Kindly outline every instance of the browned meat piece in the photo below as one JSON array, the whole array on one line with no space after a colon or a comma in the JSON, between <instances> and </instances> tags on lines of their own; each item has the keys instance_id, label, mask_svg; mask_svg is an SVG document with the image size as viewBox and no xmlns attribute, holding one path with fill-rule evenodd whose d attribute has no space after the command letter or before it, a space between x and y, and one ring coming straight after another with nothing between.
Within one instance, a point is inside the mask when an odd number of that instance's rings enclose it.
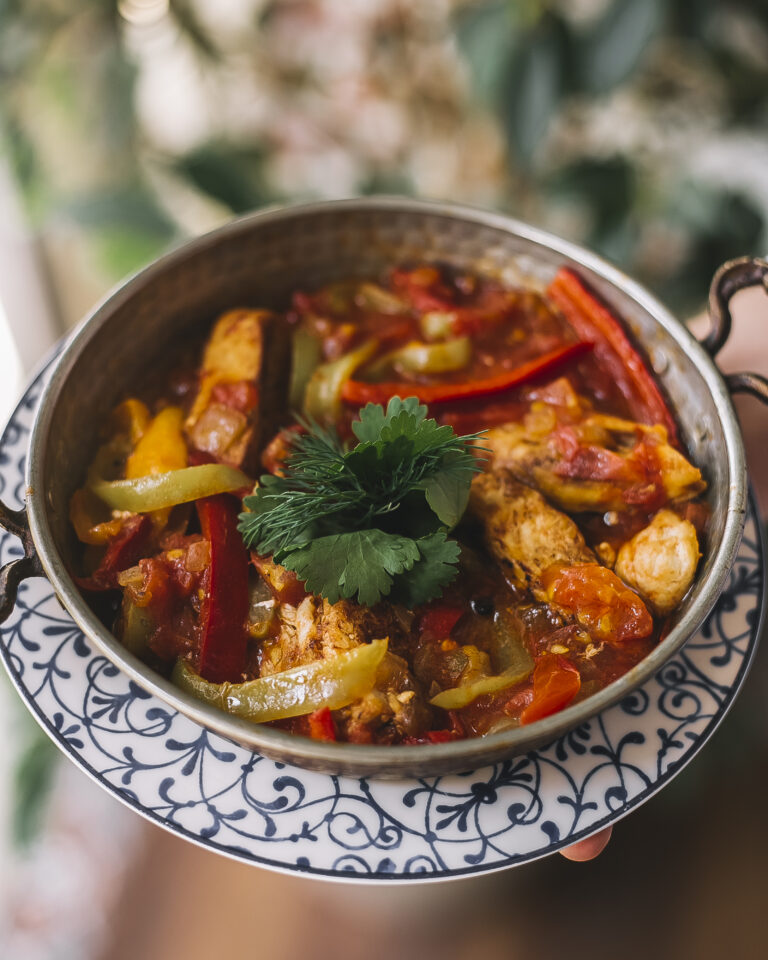
<instances>
[{"instance_id":1,"label":"browned meat piece","mask_svg":"<svg viewBox=\"0 0 768 960\"><path fill-rule=\"evenodd\" d=\"M669 510L661 510L654 517L651 523L620 548L614 570L627 584L638 592L653 608L661 616L669 615L677 607L692 583L700 556L697 533L692 523Z\"/></svg>"},{"instance_id":2,"label":"browned meat piece","mask_svg":"<svg viewBox=\"0 0 768 960\"><path fill-rule=\"evenodd\" d=\"M666 442L666 431L661 426L647 426L607 415L593 414L580 418L579 408L569 408L563 420L564 409L548 403L534 402L521 423L512 423L489 430L483 437L483 446L491 450L491 466L506 468L518 479L539 489L557 506L570 511L590 511L625 510L635 505L665 502L680 502L693 498L704 489L701 473L678 451Z\"/></svg>"},{"instance_id":3,"label":"browned meat piece","mask_svg":"<svg viewBox=\"0 0 768 960\"><path fill-rule=\"evenodd\" d=\"M308 595L297 607L282 603L280 610L281 632L274 642L265 646L260 675L269 675L320 659L329 659L372 639L388 637L390 641L388 652L379 668L375 687L371 692L339 713L338 721L346 731L346 738L358 742L397 742L404 736L416 735L425 728L429 718L429 711L419 685L414 679L405 660L391 651L406 644L411 617L406 611L387 603L370 609L345 600L333 604Z\"/></svg>"},{"instance_id":4,"label":"browned meat piece","mask_svg":"<svg viewBox=\"0 0 768 960\"><path fill-rule=\"evenodd\" d=\"M589 548L575 523L567 516L549 504L540 493L516 480L510 470L497 469L473 478L469 509L482 523L486 543L490 551L517 584L530 588L537 599L547 599L539 584L543 571L554 564L567 565L596 562L595 555Z\"/></svg>"},{"instance_id":5,"label":"browned meat piece","mask_svg":"<svg viewBox=\"0 0 768 960\"><path fill-rule=\"evenodd\" d=\"M359 605L347 600L342 600L333 605L324 599L307 596L296 606L286 603L280 605L281 632L263 659L261 675L279 672L323 658L327 659L373 639L388 637L390 641L390 650L402 643L407 621L403 622L401 611L386 603L372 608Z\"/></svg>"},{"instance_id":6,"label":"browned meat piece","mask_svg":"<svg viewBox=\"0 0 768 960\"><path fill-rule=\"evenodd\" d=\"M237 309L224 314L216 323L205 347L200 372L199 388L186 423L187 432L193 446L219 461L240 467L253 476L258 472L260 453L266 443L275 433L286 408L290 339L288 327L280 318L265 310Z\"/></svg>"},{"instance_id":7,"label":"browned meat piece","mask_svg":"<svg viewBox=\"0 0 768 960\"><path fill-rule=\"evenodd\" d=\"M378 743L396 743L407 737L417 737L430 727L432 718L421 687L412 674L405 659L388 652L379 668L375 687L370 693L341 711L339 719L345 729L346 739L352 742L363 743L374 741Z\"/></svg>"}]
</instances>

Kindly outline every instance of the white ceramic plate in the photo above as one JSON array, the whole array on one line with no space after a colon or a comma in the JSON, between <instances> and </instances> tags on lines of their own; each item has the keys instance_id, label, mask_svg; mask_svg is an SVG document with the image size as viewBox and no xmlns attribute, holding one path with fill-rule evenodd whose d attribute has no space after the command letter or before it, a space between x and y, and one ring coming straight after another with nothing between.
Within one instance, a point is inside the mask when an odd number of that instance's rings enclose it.
<instances>
[{"instance_id":1,"label":"white ceramic plate","mask_svg":"<svg viewBox=\"0 0 768 960\"><path fill-rule=\"evenodd\" d=\"M761 529L752 504L739 554L727 587L704 627L650 683L546 748L465 774L394 782L347 779L304 771L265 759L202 728L141 689L91 647L42 578L28 581L21 586L17 607L0 632L0 655L26 705L62 750L104 788L154 822L209 849L270 868L330 878L419 882L487 872L536 859L585 837L628 813L659 790L691 760L724 718L746 674L759 636L765 590ZM24 461L35 408L48 368L32 382L0 440L0 496L9 507L22 506ZM0 564L20 554L18 541L6 533L0 536Z\"/></svg>"}]
</instances>

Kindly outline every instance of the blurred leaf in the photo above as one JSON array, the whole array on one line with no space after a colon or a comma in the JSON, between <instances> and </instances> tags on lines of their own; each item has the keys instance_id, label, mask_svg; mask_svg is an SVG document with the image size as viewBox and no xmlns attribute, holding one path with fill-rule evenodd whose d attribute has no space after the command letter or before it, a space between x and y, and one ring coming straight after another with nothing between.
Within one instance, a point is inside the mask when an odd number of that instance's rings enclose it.
<instances>
[{"instance_id":1,"label":"blurred leaf","mask_svg":"<svg viewBox=\"0 0 768 960\"><path fill-rule=\"evenodd\" d=\"M679 191L676 204L670 213L689 233L689 253L684 265L676 270L673 276L656 285L661 295L679 308L689 310L699 309L706 300L710 281L717 268L726 260L743 255L762 253L765 240L766 223L763 215L753 200L741 192L730 190L719 191L689 183Z\"/></svg>"},{"instance_id":2,"label":"blurred leaf","mask_svg":"<svg viewBox=\"0 0 768 960\"><path fill-rule=\"evenodd\" d=\"M12 817L11 823L14 842L21 847L28 845L34 838L38 832L50 791L52 777L59 755L55 745L37 724L30 720L27 725L28 734L15 766Z\"/></svg>"},{"instance_id":3,"label":"blurred leaf","mask_svg":"<svg viewBox=\"0 0 768 960\"><path fill-rule=\"evenodd\" d=\"M274 200L274 193L268 188L264 174L265 153L258 148L246 148L211 142L187 154L176 162L175 169L201 191L230 208L233 212L242 213Z\"/></svg>"},{"instance_id":4,"label":"blurred leaf","mask_svg":"<svg viewBox=\"0 0 768 960\"><path fill-rule=\"evenodd\" d=\"M119 279L138 270L166 251L170 237L128 225L115 224L101 228L95 231L91 239L94 246L96 256L102 269L113 278Z\"/></svg>"},{"instance_id":5,"label":"blurred leaf","mask_svg":"<svg viewBox=\"0 0 768 960\"><path fill-rule=\"evenodd\" d=\"M127 60L121 45L114 36L102 38L98 58L94 58L95 82L99 84L100 94L98 106L101 131L104 141L109 144L110 150L116 153L130 149L136 130L136 118L133 99L136 74L136 67Z\"/></svg>"},{"instance_id":6,"label":"blurred leaf","mask_svg":"<svg viewBox=\"0 0 768 960\"><path fill-rule=\"evenodd\" d=\"M719 76L728 77L728 82L724 84L723 93L727 103L730 122L748 125L768 125L768 60L762 70L757 69L742 57L732 51L720 48L712 51L713 68Z\"/></svg>"},{"instance_id":7,"label":"blurred leaf","mask_svg":"<svg viewBox=\"0 0 768 960\"><path fill-rule=\"evenodd\" d=\"M636 175L631 163L624 157L619 155L609 158L584 157L579 159L556 172L546 185L554 196L582 203L588 207L592 221L591 238L593 243L613 231L627 218L634 201L636 185Z\"/></svg>"},{"instance_id":8,"label":"blurred leaf","mask_svg":"<svg viewBox=\"0 0 768 960\"><path fill-rule=\"evenodd\" d=\"M722 6L718 0L667 0L667 21L671 32L694 40L706 37L710 28L710 18L713 12Z\"/></svg>"},{"instance_id":9,"label":"blurred leaf","mask_svg":"<svg viewBox=\"0 0 768 960\"><path fill-rule=\"evenodd\" d=\"M507 78L507 93L503 109L506 121L506 132L511 151L525 169L531 167L537 147L547 130L560 102L568 53L569 36L567 27L562 18L546 12L531 30L519 35L512 57Z\"/></svg>"},{"instance_id":10,"label":"blurred leaf","mask_svg":"<svg viewBox=\"0 0 768 960\"><path fill-rule=\"evenodd\" d=\"M650 41L662 26L665 6L663 0L614 0L605 14L590 31L583 44L580 57L581 74L585 88L594 93L604 93L626 80L634 71Z\"/></svg>"},{"instance_id":11,"label":"blurred leaf","mask_svg":"<svg viewBox=\"0 0 768 960\"><path fill-rule=\"evenodd\" d=\"M414 191L414 182L405 170L393 169L375 169L359 186L360 193L364 195L382 194L399 195L412 195Z\"/></svg>"},{"instance_id":12,"label":"blurred leaf","mask_svg":"<svg viewBox=\"0 0 768 960\"><path fill-rule=\"evenodd\" d=\"M512 4L507 0L494 0L489 3L475 4L460 11L456 19L456 35L459 48L470 68L475 92L480 99L487 102L497 100L514 45L516 26Z\"/></svg>"},{"instance_id":13,"label":"blurred leaf","mask_svg":"<svg viewBox=\"0 0 768 960\"><path fill-rule=\"evenodd\" d=\"M100 190L95 190L90 194L72 199L62 206L63 211L71 216L84 226L92 228L124 228L151 235L167 241L173 233L173 226L145 186L140 183L133 183Z\"/></svg>"},{"instance_id":14,"label":"blurred leaf","mask_svg":"<svg viewBox=\"0 0 768 960\"><path fill-rule=\"evenodd\" d=\"M175 235L175 228L146 187L140 183L132 183L98 191L63 204L61 209L85 228L95 249L95 254L103 269L111 276L117 279L140 268L160 254L169 244Z\"/></svg>"},{"instance_id":15,"label":"blurred leaf","mask_svg":"<svg viewBox=\"0 0 768 960\"><path fill-rule=\"evenodd\" d=\"M32 188L39 173L39 169L34 145L27 133L16 117L8 116L0 129L4 148L2 152L7 154L14 174L22 188L26 191Z\"/></svg>"}]
</instances>

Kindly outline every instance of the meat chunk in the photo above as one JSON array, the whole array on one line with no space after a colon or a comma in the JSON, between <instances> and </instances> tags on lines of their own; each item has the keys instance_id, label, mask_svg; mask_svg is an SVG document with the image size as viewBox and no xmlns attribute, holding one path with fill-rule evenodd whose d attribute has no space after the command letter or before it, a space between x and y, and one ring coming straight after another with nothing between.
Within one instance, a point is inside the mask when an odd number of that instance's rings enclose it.
<instances>
[{"instance_id":1,"label":"meat chunk","mask_svg":"<svg viewBox=\"0 0 768 960\"><path fill-rule=\"evenodd\" d=\"M378 670L374 689L364 697L340 711L339 720L345 731L347 741L360 743L375 742L382 744L401 742L404 737L417 737L430 726L431 714L420 685L414 678L406 660L388 651Z\"/></svg>"},{"instance_id":2,"label":"meat chunk","mask_svg":"<svg viewBox=\"0 0 768 960\"><path fill-rule=\"evenodd\" d=\"M286 408L290 340L288 327L280 318L265 310L237 309L224 314L216 323L205 347L201 366L198 391L186 422L186 428L193 446L217 460L243 469L250 474L257 473L261 450L278 428L281 415Z\"/></svg>"},{"instance_id":3,"label":"meat chunk","mask_svg":"<svg viewBox=\"0 0 768 960\"><path fill-rule=\"evenodd\" d=\"M321 659L328 659L373 639L388 636L386 617L377 617L371 609L344 600L335 604L307 595L297 606L283 603L280 608L280 633L275 644L271 646L262 663L261 674L265 675L280 672Z\"/></svg>"},{"instance_id":4,"label":"meat chunk","mask_svg":"<svg viewBox=\"0 0 768 960\"><path fill-rule=\"evenodd\" d=\"M575 523L566 515L550 505L540 493L516 480L510 470L497 469L473 478L469 506L473 515L481 521L487 546L494 557L501 562L516 583L531 589L537 599L547 600L546 593L540 584L543 571L556 564L567 565L595 562L595 557Z\"/></svg>"},{"instance_id":5,"label":"meat chunk","mask_svg":"<svg viewBox=\"0 0 768 960\"><path fill-rule=\"evenodd\" d=\"M660 426L649 426L601 414L581 415L581 409L535 401L521 423L511 423L490 430L483 436L483 446L491 450L491 466L507 468L518 480L534 485L558 506L569 511L590 511L625 510L634 506L685 501L698 495L705 487L700 471L668 443L665 429Z\"/></svg>"},{"instance_id":6,"label":"meat chunk","mask_svg":"<svg viewBox=\"0 0 768 960\"><path fill-rule=\"evenodd\" d=\"M406 643L410 618L394 605L386 604L371 608L343 600L333 604L308 595L297 607L282 603L280 610L281 631L275 642L266 646L261 666L262 677L321 659L330 659L374 638L389 637L390 648L378 670L374 689L364 697L340 711L337 720L347 739L356 742L397 742L405 736L414 736L426 728L430 715L420 686L413 676L406 661L391 650Z\"/></svg>"},{"instance_id":7,"label":"meat chunk","mask_svg":"<svg viewBox=\"0 0 768 960\"><path fill-rule=\"evenodd\" d=\"M388 637L390 650L401 648L407 639L410 617L396 605L385 603L372 607L363 606L344 599L332 605L328 600L308 595L296 606L283 602L280 607L281 631L262 664L261 675L279 672L320 659L328 659L371 640Z\"/></svg>"},{"instance_id":8,"label":"meat chunk","mask_svg":"<svg viewBox=\"0 0 768 960\"><path fill-rule=\"evenodd\" d=\"M651 523L621 547L618 553L615 568L616 573L651 605L657 614L664 616L669 614L678 606L693 580L700 556L697 534L692 523L669 510L663 509L656 514Z\"/></svg>"}]
</instances>

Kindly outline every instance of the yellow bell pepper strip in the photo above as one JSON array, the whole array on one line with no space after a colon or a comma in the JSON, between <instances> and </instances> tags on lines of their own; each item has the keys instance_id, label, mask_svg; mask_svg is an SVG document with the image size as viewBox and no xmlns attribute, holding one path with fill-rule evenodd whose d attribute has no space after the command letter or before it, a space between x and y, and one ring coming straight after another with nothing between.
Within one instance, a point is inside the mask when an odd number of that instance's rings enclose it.
<instances>
[{"instance_id":1,"label":"yellow bell pepper strip","mask_svg":"<svg viewBox=\"0 0 768 960\"><path fill-rule=\"evenodd\" d=\"M253 483L242 471L226 465L214 463L188 467L159 474L140 477L131 480L99 481L92 483L90 489L112 509L137 513L147 513L214 495L252 487Z\"/></svg>"},{"instance_id":2,"label":"yellow bell pepper strip","mask_svg":"<svg viewBox=\"0 0 768 960\"><path fill-rule=\"evenodd\" d=\"M187 464L187 448L182 432L183 413L179 407L169 406L160 411L145 427L133 451L126 461L125 478L129 480L151 475L155 475L185 468ZM152 512L152 521L158 530L166 526L170 512L170 507Z\"/></svg>"},{"instance_id":3,"label":"yellow bell pepper strip","mask_svg":"<svg viewBox=\"0 0 768 960\"><path fill-rule=\"evenodd\" d=\"M123 518L98 519L100 513L109 517L109 512L104 503L97 498L88 488L80 488L71 496L69 511L70 520L80 541L87 544L101 546L108 544L120 531L123 524Z\"/></svg>"},{"instance_id":4,"label":"yellow bell pepper strip","mask_svg":"<svg viewBox=\"0 0 768 960\"><path fill-rule=\"evenodd\" d=\"M202 677L209 681L218 683L239 679L245 667L248 634L247 623L250 602L248 584L248 553L238 532L239 502L234 498L220 495L199 500L196 506L203 536L210 544L210 561L200 609L200 631L199 670Z\"/></svg>"},{"instance_id":5,"label":"yellow bell pepper strip","mask_svg":"<svg viewBox=\"0 0 768 960\"><path fill-rule=\"evenodd\" d=\"M387 353L366 368L364 376L375 380L393 367L413 373L433 374L457 371L464 368L470 363L472 356L471 340L467 337L459 337L445 342L429 344L417 341L412 341L402 347Z\"/></svg>"},{"instance_id":6,"label":"yellow bell pepper strip","mask_svg":"<svg viewBox=\"0 0 768 960\"><path fill-rule=\"evenodd\" d=\"M183 413L179 407L169 406L160 411L146 427L138 442L126 462L125 475L127 480L183 469L187 466L187 448L182 433Z\"/></svg>"},{"instance_id":7,"label":"yellow bell pepper strip","mask_svg":"<svg viewBox=\"0 0 768 960\"><path fill-rule=\"evenodd\" d=\"M173 682L186 692L227 712L255 722L265 722L310 714L327 706L331 711L346 706L368 693L373 688L377 669L387 651L388 639L380 639L359 646L331 658L320 660L285 671L242 683L213 684L201 679L184 661L178 660L172 676Z\"/></svg>"},{"instance_id":8,"label":"yellow bell pepper strip","mask_svg":"<svg viewBox=\"0 0 768 960\"><path fill-rule=\"evenodd\" d=\"M326 424L335 422L340 416L342 409L342 389L356 369L371 359L379 343L375 340L369 340L361 346L336 360L318 366L307 384L304 397L304 415L320 423Z\"/></svg>"},{"instance_id":9,"label":"yellow bell pepper strip","mask_svg":"<svg viewBox=\"0 0 768 960\"><path fill-rule=\"evenodd\" d=\"M524 680L533 672L533 664L530 668L521 670L517 667L513 667L498 675L482 678L472 683L445 690L433 697L429 702L434 706L447 710L460 709L468 705L481 696L503 690Z\"/></svg>"},{"instance_id":10,"label":"yellow bell pepper strip","mask_svg":"<svg viewBox=\"0 0 768 960\"><path fill-rule=\"evenodd\" d=\"M125 434L130 440L132 446L135 447L141 439L151 420L151 414L146 404L135 398L128 398L120 403L112 412L110 421L113 433Z\"/></svg>"}]
</instances>

